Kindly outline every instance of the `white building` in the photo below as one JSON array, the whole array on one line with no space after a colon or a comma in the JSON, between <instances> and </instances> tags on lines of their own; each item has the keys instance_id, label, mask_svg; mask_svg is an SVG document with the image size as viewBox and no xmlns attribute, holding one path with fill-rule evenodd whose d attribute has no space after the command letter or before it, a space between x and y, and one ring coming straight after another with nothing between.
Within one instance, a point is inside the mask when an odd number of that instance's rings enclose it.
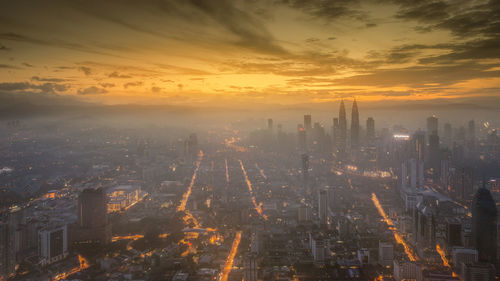
<instances>
[{"instance_id":1,"label":"white building","mask_svg":"<svg viewBox=\"0 0 500 281\"><path fill-rule=\"evenodd\" d=\"M38 245L40 262L41 266L45 266L61 260L68 256L68 245L67 224L62 226L51 226L46 228L39 231L39 241Z\"/></svg>"}]
</instances>

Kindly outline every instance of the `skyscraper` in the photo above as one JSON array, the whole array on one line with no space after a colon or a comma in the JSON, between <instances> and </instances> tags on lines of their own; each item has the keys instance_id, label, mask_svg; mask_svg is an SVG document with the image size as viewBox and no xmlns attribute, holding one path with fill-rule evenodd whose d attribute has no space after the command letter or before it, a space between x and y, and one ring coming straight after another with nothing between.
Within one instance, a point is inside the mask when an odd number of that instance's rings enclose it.
<instances>
[{"instance_id":1,"label":"skyscraper","mask_svg":"<svg viewBox=\"0 0 500 281\"><path fill-rule=\"evenodd\" d=\"M304 115L304 128L308 131L312 129L312 119L311 115Z\"/></svg>"},{"instance_id":2,"label":"skyscraper","mask_svg":"<svg viewBox=\"0 0 500 281\"><path fill-rule=\"evenodd\" d=\"M495 203L491 195L490 191L484 187L479 188L473 199L472 208L472 239L473 244L478 251L480 262L484 262L496 264L497 244L497 211Z\"/></svg>"},{"instance_id":3,"label":"skyscraper","mask_svg":"<svg viewBox=\"0 0 500 281\"><path fill-rule=\"evenodd\" d=\"M359 145L359 132L360 128L359 121L359 114L356 100L354 99L352 107L351 118L351 148L357 148Z\"/></svg>"},{"instance_id":4,"label":"skyscraper","mask_svg":"<svg viewBox=\"0 0 500 281\"><path fill-rule=\"evenodd\" d=\"M373 118L371 117L369 117L366 122L366 129L367 139L370 141L374 139L375 137L375 122Z\"/></svg>"},{"instance_id":5,"label":"skyscraper","mask_svg":"<svg viewBox=\"0 0 500 281\"><path fill-rule=\"evenodd\" d=\"M339 133L338 144L340 149L342 150L346 149L345 148L347 133L347 124L345 107L344 102L345 101L341 100L339 112Z\"/></svg>"},{"instance_id":6,"label":"skyscraper","mask_svg":"<svg viewBox=\"0 0 500 281\"><path fill-rule=\"evenodd\" d=\"M108 222L107 214L106 193L100 188L97 189L89 188L84 190L83 190L78 199L78 222L73 234L73 240L76 242L83 242L87 243L89 242L103 244L108 244L111 239L111 226Z\"/></svg>"},{"instance_id":7,"label":"skyscraper","mask_svg":"<svg viewBox=\"0 0 500 281\"><path fill-rule=\"evenodd\" d=\"M267 120L268 130L271 131L273 130L273 119L269 119Z\"/></svg>"},{"instance_id":8,"label":"skyscraper","mask_svg":"<svg viewBox=\"0 0 500 281\"><path fill-rule=\"evenodd\" d=\"M437 135L438 133L438 118L433 115L433 116L427 118L427 135Z\"/></svg>"},{"instance_id":9,"label":"skyscraper","mask_svg":"<svg viewBox=\"0 0 500 281\"><path fill-rule=\"evenodd\" d=\"M320 223L320 225L327 225L328 219L328 194L326 190L320 190L318 196L318 212Z\"/></svg>"},{"instance_id":10,"label":"skyscraper","mask_svg":"<svg viewBox=\"0 0 500 281\"><path fill-rule=\"evenodd\" d=\"M444 126L444 130L443 143L449 148L453 147L452 146L452 127L450 123L445 123Z\"/></svg>"}]
</instances>

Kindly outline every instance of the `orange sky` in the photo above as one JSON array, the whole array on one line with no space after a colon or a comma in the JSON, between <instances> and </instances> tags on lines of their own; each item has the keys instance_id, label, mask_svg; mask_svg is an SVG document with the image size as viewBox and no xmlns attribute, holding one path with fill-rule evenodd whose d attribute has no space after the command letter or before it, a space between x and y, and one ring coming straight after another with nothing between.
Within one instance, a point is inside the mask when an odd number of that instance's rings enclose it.
<instances>
[{"instance_id":1,"label":"orange sky","mask_svg":"<svg viewBox=\"0 0 500 281\"><path fill-rule=\"evenodd\" d=\"M82 100L110 104L132 103L147 104L197 104L227 106L251 104L295 104L332 102L344 97L356 97L362 101L396 101L442 99L479 102L486 98L497 98L500 85L500 35L498 15L500 7L492 1L390 1L252 0L233 1L213 0L111 0L103 1L31 0L9 1L0 0L3 8L0 12L0 93L74 96Z\"/></svg>"}]
</instances>

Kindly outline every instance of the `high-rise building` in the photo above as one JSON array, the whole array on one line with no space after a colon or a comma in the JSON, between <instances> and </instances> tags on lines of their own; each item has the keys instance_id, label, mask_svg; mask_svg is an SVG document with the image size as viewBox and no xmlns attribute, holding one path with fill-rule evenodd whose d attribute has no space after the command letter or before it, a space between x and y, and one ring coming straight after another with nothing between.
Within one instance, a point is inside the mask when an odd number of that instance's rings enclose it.
<instances>
[{"instance_id":1,"label":"high-rise building","mask_svg":"<svg viewBox=\"0 0 500 281\"><path fill-rule=\"evenodd\" d=\"M312 130L312 119L311 115L304 115L304 127L308 132L311 128Z\"/></svg>"},{"instance_id":2,"label":"high-rise building","mask_svg":"<svg viewBox=\"0 0 500 281\"><path fill-rule=\"evenodd\" d=\"M244 280L247 281L258 281L258 273L257 256L253 254L249 254L245 257L244 262Z\"/></svg>"},{"instance_id":3,"label":"high-rise building","mask_svg":"<svg viewBox=\"0 0 500 281\"><path fill-rule=\"evenodd\" d=\"M429 142L428 150L427 163L428 167L431 168L433 173L434 179L437 179L439 175L440 161L440 155L439 137L437 134L433 134L428 136Z\"/></svg>"},{"instance_id":4,"label":"high-rise building","mask_svg":"<svg viewBox=\"0 0 500 281\"><path fill-rule=\"evenodd\" d=\"M326 190L320 190L318 196L318 212L320 223L320 225L327 225L328 223L328 194Z\"/></svg>"},{"instance_id":5,"label":"high-rise building","mask_svg":"<svg viewBox=\"0 0 500 281\"><path fill-rule=\"evenodd\" d=\"M78 199L78 220L77 225L71 235L74 242L85 243L91 243L108 244L111 240L111 226L108 221L107 214L106 193L100 188L97 189L89 188L82 191Z\"/></svg>"},{"instance_id":6,"label":"high-rise building","mask_svg":"<svg viewBox=\"0 0 500 281\"><path fill-rule=\"evenodd\" d=\"M495 280L495 265L488 263L461 263L461 269L460 274L461 280L466 281L486 281Z\"/></svg>"},{"instance_id":7,"label":"high-rise building","mask_svg":"<svg viewBox=\"0 0 500 281\"><path fill-rule=\"evenodd\" d=\"M479 188L474 197L472 205L472 241L474 246L478 251L478 261L487 263L496 264L497 244L497 210L495 202L492 197L490 191L483 187Z\"/></svg>"},{"instance_id":8,"label":"high-rise building","mask_svg":"<svg viewBox=\"0 0 500 281\"><path fill-rule=\"evenodd\" d=\"M366 133L368 141L373 141L371 140L375 139L375 122L373 118L371 117L369 117L366 122Z\"/></svg>"},{"instance_id":9,"label":"high-rise building","mask_svg":"<svg viewBox=\"0 0 500 281\"><path fill-rule=\"evenodd\" d=\"M267 122L268 129L269 131L273 131L273 119L268 119Z\"/></svg>"},{"instance_id":10,"label":"high-rise building","mask_svg":"<svg viewBox=\"0 0 500 281\"><path fill-rule=\"evenodd\" d=\"M443 142L446 147L451 148L452 146L453 141L452 132L452 127L450 123L445 123L444 125L444 129Z\"/></svg>"},{"instance_id":11,"label":"high-rise building","mask_svg":"<svg viewBox=\"0 0 500 281\"><path fill-rule=\"evenodd\" d=\"M344 102L345 101L341 100L339 111L339 130L338 145L341 150L345 150L347 134L347 124L345 107Z\"/></svg>"},{"instance_id":12,"label":"high-rise building","mask_svg":"<svg viewBox=\"0 0 500 281\"><path fill-rule=\"evenodd\" d=\"M392 243L386 242L379 242L379 256L378 263L381 265L385 267L389 266L393 266L394 252L394 248Z\"/></svg>"},{"instance_id":13,"label":"high-rise building","mask_svg":"<svg viewBox=\"0 0 500 281\"><path fill-rule=\"evenodd\" d=\"M306 182L308 181L309 173L309 156L306 154L302 154L301 158L302 164L302 169L303 181Z\"/></svg>"},{"instance_id":14,"label":"high-rise building","mask_svg":"<svg viewBox=\"0 0 500 281\"><path fill-rule=\"evenodd\" d=\"M38 251L40 259L40 265L45 266L61 260L67 257L69 253L68 250L67 228L66 224L61 226L50 226L43 229L39 231L39 245Z\"/></svg>"},{"instance_id":15,"label":"high-rise building","mask_svg":"<svg viewBox=\"0 0 500 281\"><path fill-rule=\"evenodd\" d=\"M360 129L358 108L356 100L354 99L352 107L351 118L351 148L357 148L359 145L359 133Z\"/></svg>"},{"instance_id":16,"label":"high-rise building","mask_svg":"<svg viewBox=\"0 0 500 281\"><path fill-rule=\"evenodd\" d=\"M453 247L452 250L452 256L453 266L454 270L458 272L460 270L462 262L463 263L468 264L472 263L476 263L478 260L478 254L477 250L472 248L458 247Z\"/></svg>"},{"instance_id":17,"label":"high-rise building","mask_svg":"<svg viewBox=\"0 0 500 281\"><path fill-rule=\"evenodd\" d=\"M302 126L303 125L298 125L298 129L297 134L298 149L303 152L306 152L307 148L307 144L306 131Z\"/></svg>"},{"instance_id":18,"label":"high-rise building","mask_svg":"<svg viewBox=\"0 0 500 281\"><path fill-rule=\"evenodd\" d=\"M426 143L425 140L425 134L421 131L420 130L415 132L412 138L412 150L411 152L413 156L413 158L415 158L422 161L424 160Z\"/></svg>"},{"instance_id":19,"label":"high-rise building","mask_svg":"<svg viewBox=\"0 0 500 281\"><path fill-rule=\"evenodd\" d=\"M433 116L427 118L427 135L438 135L438 119L437 117L433 115Z\"/></svg>"}]
</instances>

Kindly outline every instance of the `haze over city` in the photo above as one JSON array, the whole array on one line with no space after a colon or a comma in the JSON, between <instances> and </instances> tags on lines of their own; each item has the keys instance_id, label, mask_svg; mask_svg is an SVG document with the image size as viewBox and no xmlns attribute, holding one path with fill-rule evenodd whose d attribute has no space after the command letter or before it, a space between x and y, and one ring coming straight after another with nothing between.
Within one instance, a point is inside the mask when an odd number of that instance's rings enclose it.
<instances>
[{"instance_id":1,"label":"haze over city","mask_svg":"<svg viewBox=\"0 0 500 281\"><path fill-rule=\"evenodd\" d=\"M15 280L51 281L70 280L268 281L371 280L387 281L496 280L500 277L500 225L498 219L500 191L500 2L495 0L422 0L416 1L374 0L185 0L46 0L0 1L0 281Z\"/></svg>"}]
</instances>

